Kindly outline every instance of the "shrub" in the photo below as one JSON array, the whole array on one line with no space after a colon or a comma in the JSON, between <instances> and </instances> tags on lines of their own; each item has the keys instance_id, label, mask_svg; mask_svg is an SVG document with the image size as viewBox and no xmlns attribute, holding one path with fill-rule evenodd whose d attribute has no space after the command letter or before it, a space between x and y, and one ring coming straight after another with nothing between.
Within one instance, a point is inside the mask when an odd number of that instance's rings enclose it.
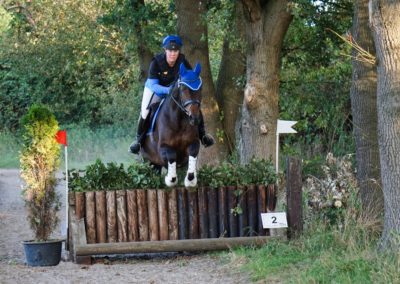
<instances>
[{"instance_id":1,"label":"shrub","mask_svg":"<svg viewBox=\"0 0 400 284\"><path fill-rule=\"evenodd\" d=\"M22 124L24 129L23 138L23 144L20 156L20 160L21 176L26 184L24 190L25 203L28 210L28 219L31 227L34 232L36 240L47 240L58 223L57 211L60 209L59 199L55 191L56 182L55 173L59 165L59 154L60 148L55 139L56 134L58 130L58 123L53 115L48 108L38 105L33 105L22 119Z\"/></svg>"}]
</instances>

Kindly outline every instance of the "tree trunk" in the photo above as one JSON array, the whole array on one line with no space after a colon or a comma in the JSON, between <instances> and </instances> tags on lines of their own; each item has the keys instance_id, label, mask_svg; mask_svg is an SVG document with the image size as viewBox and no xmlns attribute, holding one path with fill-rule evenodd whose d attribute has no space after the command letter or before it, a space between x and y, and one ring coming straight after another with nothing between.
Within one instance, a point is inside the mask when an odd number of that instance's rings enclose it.
<instances>
[{"instance_id":1,"label":"tree trunk","mask_svg":"<svg viewBox=\"0 0 400 284\"><path fill-rule=\"evenodd\" d=\"M219 107L223 114L223 118L222 122L227 146L230 153L236 150L236 137L235 130L243 99L243 88L239 83L245 75L246 69L246 56L241 46L232 47L228 39L233 37L229 34L224 41L221 61L217 83L216 96L218 101ZM245 31L243 15L243 10L241 2L236 1L235 30L233 33L237 35L237 40L241 43L245 41Z\"/></svg>"},{"instance_id":2,"label":"tree trunk","mask_svg":"<svg viewBox=\"0 0 400 284\"><path fill-rule=\"evenodd\" d=\"M202 70L201 75L203 82L202 92L203 96L202 105L202 110L205 122L207 132L213 135L217 143L211 147L200 151L199 160L199 164L215 164L224 159L227 154L226 146L221 139L217 138L217 131L222 129L222 125L219 119L219 109L215 97L215 90L212 78L209 60L209 56L207 30L207 24L203 17L206 12L206 1L184 0L177 0L175 1L178 18L177 26L178 34L182 37L183 43L183 52L191 64L195 65L196 62L200 62L202 66Z\"/></svg>"},{"instance_id":3,"label":"tree trunk","mask_svg":"<svg viewBox=\"0 0 400 284\"><path fill-rule=\"evenodd\" d=\"M377 118L376 91L377 87L376 72L376 66L366 62L361 59L357 50L353 49L353 57L352 64L353 70L351 92L351 99L353 123L353 128L356 145L357 178L360 189L360 194L363 208L376 216L383 211L383 195L381 187L379 153L377 132L378 122ZM368 21L368 0L355 0L352 37L356 43L371 54L375 55L375 48L371 32Z\"/></svg>"},{"instance_id":4,"label":"tree trunk","mask_svg":"<svg viewBox=\"0 0 400 284\"><path fill-rule=\"evenodd\" d=\"M377 73L377 78L378 82L377 89L378 125L378 139L380 154L381 174L384 197L384 229L381 241L382 248L398 251L399 247L398 237L400 233L400 137L400 55L399 51L400 47L400 15L398 11L400 10L400 2L396 1L370 0L370 20L374 38L378 64Z\"/></svg>"},{"instance_id":5,"label":"tree trunk","mask_svg":"<svg viewBox=\"0 0 400 284\"><path fill-rule=\"evenodd\" d=\"M292 15L288 11L288 1L260 1L242 0L244 7L247 40L248 44L247 55L247 67L246 84L242 109L242 115L239 127L239 150L240 160L242 164L248 163L252 157L255 157L275 160L276 130L279 111L278 107L279 91L279 80L280 54L284 37L292 19Z\"/></svg>"},{"instance_id":6,"label":"tree trunk","mask_svg":"<svg viewBox=\"0 0 400 284\"><path fill-rule=\"evenodd\" d=\"M153 54L146 44L146 39L147 35L144 34L142 26L146 24L145 22L135 22L134 27L134 33L136 38L137 44L136 48L138 56L139 64L140 69L139 80L143 83L147 77L149 65L153 57ZM145 6L144 0L137 1L131 1L132 9L135 10L140 10L140 6Z\"/></svg>"}]
</instances>

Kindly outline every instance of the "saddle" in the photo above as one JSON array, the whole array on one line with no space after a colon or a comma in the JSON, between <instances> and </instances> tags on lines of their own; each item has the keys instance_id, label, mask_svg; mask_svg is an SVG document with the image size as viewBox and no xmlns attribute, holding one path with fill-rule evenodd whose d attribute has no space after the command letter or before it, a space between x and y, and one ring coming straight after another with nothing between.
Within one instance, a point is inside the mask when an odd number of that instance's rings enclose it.
<instances>
[{"instance_id":1,"label":"saddle","mask_svg":"<svg viewBox=\"0 0 400 284\"><path fill-rule=\"evenodd\" d=\"M165 100L165 98L158 102L154 103L149 106L149 112L150 110L149 116L150 126L148 129L147 135L150 135L154 130L158 116L160 110Z\"/></svg>"}]
</instances>

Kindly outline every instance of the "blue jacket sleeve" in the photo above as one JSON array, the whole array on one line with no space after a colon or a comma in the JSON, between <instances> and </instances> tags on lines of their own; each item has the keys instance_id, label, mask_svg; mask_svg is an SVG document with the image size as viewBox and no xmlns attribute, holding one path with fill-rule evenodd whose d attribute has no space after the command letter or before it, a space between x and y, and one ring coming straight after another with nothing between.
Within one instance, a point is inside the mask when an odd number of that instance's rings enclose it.
<instances>
[{"instance_id":1,"label":"blue jacket sleeve","mask_svg":"<svg viewBox=\"0 0 400 284\"><path fill-rule=\"evenodd\" d=\"M159 84L159 80L157 79L147 79L145 85L148 88L154 92L157 96L161 97L165 97L169 92L171 87L166 87Z\"/></svg>"}]
</instances>

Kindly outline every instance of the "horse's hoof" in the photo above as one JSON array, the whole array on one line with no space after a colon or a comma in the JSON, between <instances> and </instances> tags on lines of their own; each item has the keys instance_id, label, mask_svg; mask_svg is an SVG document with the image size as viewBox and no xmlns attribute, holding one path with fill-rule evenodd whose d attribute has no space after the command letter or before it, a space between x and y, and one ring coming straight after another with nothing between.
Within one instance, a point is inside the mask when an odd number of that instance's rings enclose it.
<instances>
[{"instance_id":1,"label":"horse's hoof","mask_svg":"<svg viewBox=\"0 0 400 284\"><path fill-rule=\"evenodd\" d=\"M165 177L165 183L168 187L172 187L176 185L178 182L178 181L177 177L171 177L173 178L166 176Z\"/></svg>"},{"instance_id":2,"label":"horse's hoof","mask_svg":"<svg viewBox=\"0 0 400 284\"><path fill-rule=\"evenodd\" d=\"M187 188L196 187L197 185L197 178L195 174L194 173L190 173L186 175L185 180L185 187Z\"/></svg>"}]
</instances>

